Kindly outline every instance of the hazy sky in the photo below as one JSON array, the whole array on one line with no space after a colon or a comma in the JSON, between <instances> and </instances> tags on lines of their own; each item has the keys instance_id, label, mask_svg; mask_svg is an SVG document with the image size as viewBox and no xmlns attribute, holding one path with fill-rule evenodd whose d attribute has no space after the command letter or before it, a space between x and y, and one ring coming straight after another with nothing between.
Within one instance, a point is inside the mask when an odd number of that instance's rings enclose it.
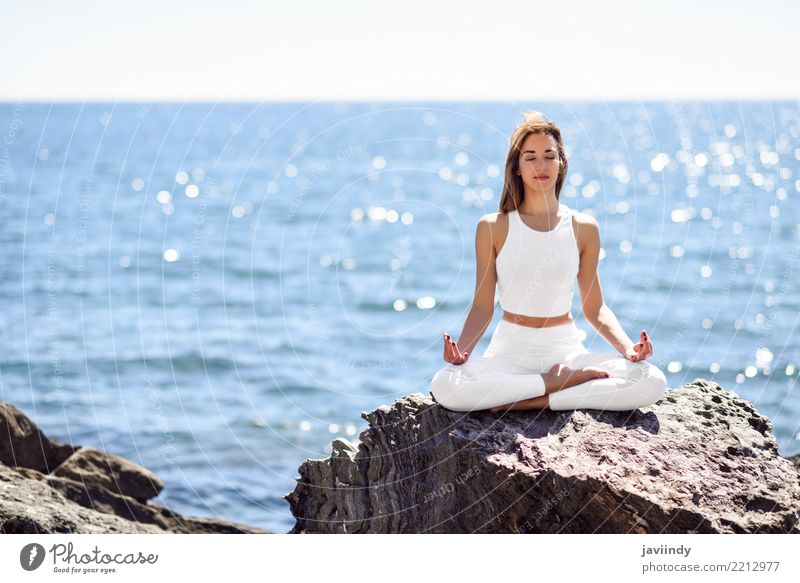
<instances>
[{"instance_id":1,"label":"hazy sky","mask_svg":"<svg viewBox=\"0 0 800 583\"><path fill-rule=\"evenodd\" d=\"M177 100L392 99L406 100L527 99L795 99L800 97L800 78L798 74L800 3L792 0L733 1L529 0L525 1L347 0L238 1L172 0L0 0L0 100L134 100L147 99Z\"/></svg>"}]
</instances>

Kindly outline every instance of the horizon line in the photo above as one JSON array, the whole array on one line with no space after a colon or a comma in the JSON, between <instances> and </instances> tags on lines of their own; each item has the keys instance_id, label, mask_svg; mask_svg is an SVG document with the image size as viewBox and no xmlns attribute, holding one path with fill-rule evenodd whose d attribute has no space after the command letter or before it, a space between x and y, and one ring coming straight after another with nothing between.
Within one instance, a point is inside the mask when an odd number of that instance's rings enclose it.
<instances>
[{"instance_id":1,"label":"horizon line","mask_svg":"<svg viewBox=\"0 0 800 583\"><path fill-rule=\"evenodd\" d=\"M207 97L184 99L173 97L128 97L117 99L108 97L74 98L14 97L0 96L0 104L27 103L40 104L123 103L164 103L168 104L207 103L363 103L468 103L507 104L530 101L571 103L656 102L762 102L766 101L787 102L800 102L800 96L771 95L757 96L705 96L662 97L646 96L648 97L624 96L606 97L598 96L585 98L541 96L498 98L491 97L481 98L423 97L416 98L398 97L345 97L311 98L299 96L293 97L271 97L267 98L245 97L238 98L234 97L219 98Z\"/></svg>"}]
</instances>

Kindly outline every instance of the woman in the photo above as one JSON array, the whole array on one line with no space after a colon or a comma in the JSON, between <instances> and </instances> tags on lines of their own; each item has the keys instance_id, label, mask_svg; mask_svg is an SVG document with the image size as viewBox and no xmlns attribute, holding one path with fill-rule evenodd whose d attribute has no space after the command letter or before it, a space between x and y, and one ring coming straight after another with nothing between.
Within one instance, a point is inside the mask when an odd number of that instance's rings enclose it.
<instances>
[{"instance_id":1,"label":"woman","mask_svg":"<svg viewBox=\"0 0 800 583\"><path fill-rule=\"evenodd\" d=\"M476 232L477 283L473 303L457 343L444 332L444 360L449 364L434 375L430 391L437 402L450 410L467 411L487 409L491 412L532 409L566 410L584 408L627 411L654 403L666 393L666 377L660 369L645 360L653 354L653 345L646 331L642 330L638 343L632 342L603 298L597 271L600 245L599 226L593 216L572 210L558 200L569 167L559 127L538 112L528 112L511 136L499 212L482 216ZM585 318L622 356L612 353L590 353L583 344L570 311L577 277ZM503 314L482 357L468 357L493 319L496 286Z\"/></svg>"}]
</instances>

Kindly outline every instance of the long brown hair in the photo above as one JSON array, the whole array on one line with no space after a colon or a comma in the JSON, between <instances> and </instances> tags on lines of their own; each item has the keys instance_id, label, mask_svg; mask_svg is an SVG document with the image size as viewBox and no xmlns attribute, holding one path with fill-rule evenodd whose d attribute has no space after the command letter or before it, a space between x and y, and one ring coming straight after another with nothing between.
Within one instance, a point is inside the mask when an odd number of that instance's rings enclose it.
<instances>
[{"instance_id":1,"label":"long brown hair","mask_svg":"<svg viewBox=\"0 0 800 583\"><path fill-rule=\"evenodd\" d=\"M548 120L541 112L535 111L524 112L524 121L517 125L512 133L505 168L504 184L498 210L503 213L507 213L518 208L521 204L524 196L524 185L521 176L517 174L522 145L529 134L548 134L553 137L557 145L557 151L560 161L559 173L555 187L555 194L558 201L568 170L568 161L564 149L560 128L556 123Z\"/></svg>"}]
</instances>

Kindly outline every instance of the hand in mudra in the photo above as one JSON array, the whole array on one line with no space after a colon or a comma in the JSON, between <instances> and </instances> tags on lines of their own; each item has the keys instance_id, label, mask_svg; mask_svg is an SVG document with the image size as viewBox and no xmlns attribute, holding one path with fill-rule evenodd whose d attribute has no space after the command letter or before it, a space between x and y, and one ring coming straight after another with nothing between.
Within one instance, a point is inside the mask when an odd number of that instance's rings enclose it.
<instances>
[{"instance_id":1,"label":"hand in mudra","mask_svg":"<svg viewBox=\"0 0 800 583\"><path fill-rule=\"evenodd\" d=\"M454 364L463 364L468 358L469 352L461 353L455 341L453 341L449 335L445 331L444 336L444 360L449 363Z\"/></svg>"},{"instance_id":2,"label":"hand in mudra","mask_svg":"<svg viewBox=\"0 0 800 583\"><path fill-rule=\"evenodd\" d=\"M628 348L625 353L625 358L635 362L644 360L653 354L653 346L647 333L643 330L640 334L640 342Z\"/></svg>"}]
</instances>

